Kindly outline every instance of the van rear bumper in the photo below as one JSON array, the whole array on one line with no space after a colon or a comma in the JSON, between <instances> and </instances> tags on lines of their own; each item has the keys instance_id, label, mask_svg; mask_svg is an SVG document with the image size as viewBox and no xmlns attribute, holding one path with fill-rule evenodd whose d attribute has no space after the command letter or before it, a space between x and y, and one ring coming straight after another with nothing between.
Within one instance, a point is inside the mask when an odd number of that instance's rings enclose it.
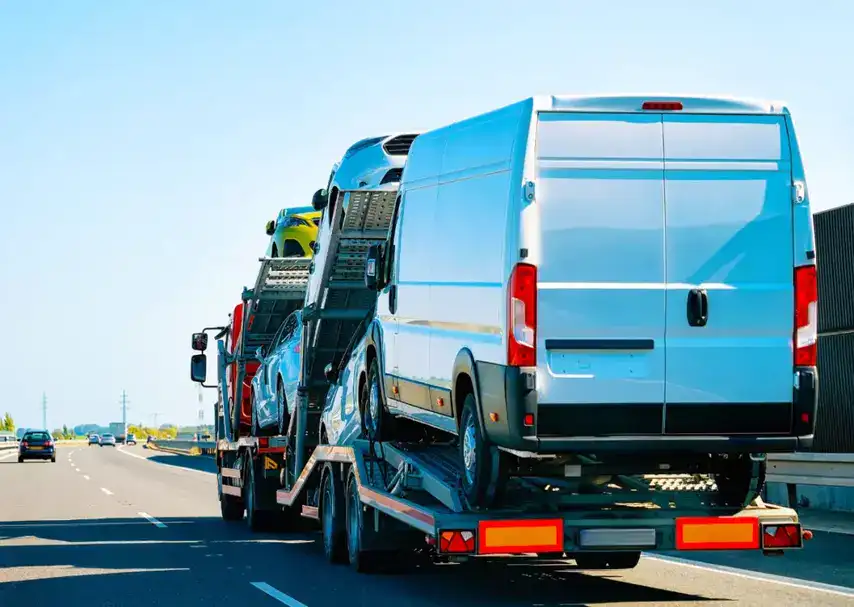
<instances>
[{"instance_id":1,"label":"van rear bumper","mask_svg":"<svg viewBox=\"0 0 854 607\"><path fill-rule=\"evenodd\" d=\"M818 376L815 367L795 368L791 402L769 403L596 403L538 404L534 372L514 367L477 362L477 389L484 434L491 443L508 449L545 454L570 453L664 453L681 452L704 453L786 453L808 450L812 447L817 411ZM525 425L525 416L533 418L533 425Z\"/></svg>"}]
</instances>

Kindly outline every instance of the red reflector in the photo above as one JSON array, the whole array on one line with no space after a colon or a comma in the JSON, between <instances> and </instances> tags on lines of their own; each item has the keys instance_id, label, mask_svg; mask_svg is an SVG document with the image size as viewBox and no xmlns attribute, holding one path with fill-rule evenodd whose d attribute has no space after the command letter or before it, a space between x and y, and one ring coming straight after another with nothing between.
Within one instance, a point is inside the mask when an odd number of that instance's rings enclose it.
<instances>
[{"instance_id":1,"label":"red reflector","mask_svg":"<svg viewBox=\"0 0 854 607\"><path fill-rule=\"evenodd\" d=\"M642 104L642 110L667 111L677 111L683 109L683 104L677 101L673 102L667 101L647 101Z\"/></svg>"},{"instance_id":2,"label":"red reflector","mask_svg":"<svg viewBox=\"0 0 854 607\"><path fill-rule=\"evenodd\" d=\"M809 424L810 420L810 417L808 413L802 413L800 417L801 421L806 424Z\"/></svg>"},{"instance_id":3,"label":"red reflector","mask_svg":"<svg viewBox=\"0 0 854 607\"><path fill-rule=\"evenodd\" d=\"M794 276L795 315L794 350L794 366L817 366L817 278L815 265L795 267Z\"/></svg>"},{"instance_id":4,"label":"red reflector","mask_svg":"<svg viewBox=\"0 0 854 607\"><path fill-rule=\"evenodd\" d=\"M780 525L763 525L762 544L763 549L799 548L803 546L802 542L801 529L799 524L784 524Z\"/></svg>"},{"instance_id":5,"label":"red reflector","mask_svg":"<svg viewBox=\"0 0 854 607\"><path fill-rule=\"evenodd\" d=\"M265 437L263 437L259 439L259 447L262 448L267 448L269 445L269 438Z\"/></svg>"},{"instance_id":6,"label":"red reflector","mask_svg":"<svg viewBox=\"0 0 854 607\"><path fill-rule=\"evenodd\" d=\"M534 415L530 413L528 413L524 415L523 422L525 426L534 426Z\"/></svg>"},{"instance_id":7,"label":"red reflector","mask_svg":"<svg viewBox=\"0 0 854 607\"><path fill-rule=\"evenodd\" d=\"M447 553L473 553L475 549L475 534L471 531L442 531L440 534L439 548L440 552Z\"/></svg>"},{"instance_id":8,"label":"red reflector","mask_svg":"<svg viewBox=\"0 0 854 607\"><path fill-rule=\"evenodd\" d=\"M507 316L508 366L536 366L537 292L537 266L525 263L518 263L513 269L509 281L509 296Z\"/></svg>"}]
</instances>

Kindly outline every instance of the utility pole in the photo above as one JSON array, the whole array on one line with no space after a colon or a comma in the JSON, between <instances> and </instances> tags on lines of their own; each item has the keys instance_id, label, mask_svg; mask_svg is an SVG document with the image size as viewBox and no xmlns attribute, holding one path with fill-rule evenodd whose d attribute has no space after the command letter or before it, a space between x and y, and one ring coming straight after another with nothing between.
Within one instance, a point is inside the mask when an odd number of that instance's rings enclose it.
<instances>
[{"instance_id":1,"label":"utility pole","mask_svg":"<svg viewBox=\"0 0 854 607\"><path fill-rule=\"evenodd\" d=\"M122 413L122 421L125 433L127 431L127 405L128 403L126 391L123 388L121 397Z\"/></svg>"},{"instance_id":2,"label":"utility pole","mask_svg":"<svg viewBox=\"0 0 854 607\"><path fill-rule=\"evenodd\" d=\"M42 402L42 427L47 431L47 402L46 393L43 393Z\"/></svg>"}]
</instances>

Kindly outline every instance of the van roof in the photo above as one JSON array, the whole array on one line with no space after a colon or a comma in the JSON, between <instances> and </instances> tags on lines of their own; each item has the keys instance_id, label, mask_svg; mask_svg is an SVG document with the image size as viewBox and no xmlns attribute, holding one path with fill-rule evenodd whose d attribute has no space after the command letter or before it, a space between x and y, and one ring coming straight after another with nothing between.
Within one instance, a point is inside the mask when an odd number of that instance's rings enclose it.
<instances>
[{"instance_id":1,"label":"van roof","mask_svg":"<svg viewBox=\"0 0 854 607\"><path fill-rule=\"evenodd\" d=\"M683 109L673 113L715 113L754 114L789 114L788 108L781 102L716 96L676 95L672 94L614 94L610 95L546 95L533 97L535 111L631 112L642 112L643 102L682 102Z\"/></svg>"}]
</instances>

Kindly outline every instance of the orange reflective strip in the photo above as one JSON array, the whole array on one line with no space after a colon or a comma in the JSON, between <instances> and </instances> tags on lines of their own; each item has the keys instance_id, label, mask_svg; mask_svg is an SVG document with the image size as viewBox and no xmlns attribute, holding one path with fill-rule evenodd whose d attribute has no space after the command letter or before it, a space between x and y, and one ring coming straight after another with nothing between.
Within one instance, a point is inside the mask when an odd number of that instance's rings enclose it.
<instances>
[{"instance_id":1,"label":"orange reflective strip","mask_svg":"<svg viewBox=\"0 0 854 607\"><path fill-rule=\"evenodd\" d=\"M560 519L548 520L494 521L483 521L479 522L478 545L478 554L513 554L562 551L564 542L563 531L563 523Z\"/></svg>"},{"instance_id":2,"label":"orange reflective strip","mask_svg":"<svg viewBox=\"0 0 854 607\"><path fill-rule=\"evenodd\" d=\"M680 518L676 520L676 550L750 549L759 549L759 522L757 518L749 517L698 517L696 518Z\"/></svg>"}]
</instances>

